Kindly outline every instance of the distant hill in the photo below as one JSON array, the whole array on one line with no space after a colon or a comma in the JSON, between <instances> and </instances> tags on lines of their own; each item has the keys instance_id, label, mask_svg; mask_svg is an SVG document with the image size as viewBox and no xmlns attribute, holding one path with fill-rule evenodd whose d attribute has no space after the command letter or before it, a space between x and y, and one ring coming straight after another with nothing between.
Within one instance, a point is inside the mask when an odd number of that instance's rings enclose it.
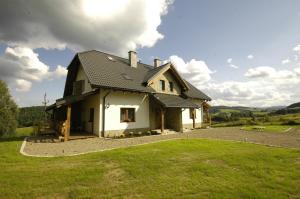
<instances>
[{"instance_id":1,"label":"distant hill","mask_svg":"<svg viewBox=\"0 0 300 199\"><path fill-rule=\"evenodd\" d=\"M300 108L300 102L296 103L295 103L288 106L287 108Z\"/></svg>"},{"instance_id":2,"label":"distant hill","mask_svg":"<svg viewBox=\"0 0 300 199\"><path fill-rule=\"evenodd\" d=\"M235 106L212 106L210 110L211 113L228 112L239 112L244 111L261 112L270 112L279 110L285 108L285 106L280 106L262 107L253 107Z\"/></svg>"}]
</instances>

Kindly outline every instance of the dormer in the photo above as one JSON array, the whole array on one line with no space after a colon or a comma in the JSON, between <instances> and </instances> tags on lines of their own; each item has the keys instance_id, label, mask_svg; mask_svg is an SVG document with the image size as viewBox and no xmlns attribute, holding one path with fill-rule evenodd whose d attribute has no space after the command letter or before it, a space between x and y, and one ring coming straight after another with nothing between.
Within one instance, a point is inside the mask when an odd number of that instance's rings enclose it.
<instances>
[{"instance_id":1,"label":"dormer","mask_svg":"<svg viewBox=\"0 0 300 199\"><path fill-rule=\"evenodd\" d=\"M189 89L187 85L183 79L181 77L173 65L169 63L168 63L161 66L156 67L150 71L149 72L149 73L145 79L144 83L152 88L158 93L163 93L167 94L180 95L185 91Z\"/></svg>"}]
</instances>

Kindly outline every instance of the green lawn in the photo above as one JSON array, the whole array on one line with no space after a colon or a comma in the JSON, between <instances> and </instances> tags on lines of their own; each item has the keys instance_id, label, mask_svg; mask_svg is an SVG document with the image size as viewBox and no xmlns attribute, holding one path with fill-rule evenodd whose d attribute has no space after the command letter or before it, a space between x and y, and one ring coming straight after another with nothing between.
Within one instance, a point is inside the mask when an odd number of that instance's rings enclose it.
<instances>
[{"instance_id":1,"label":"green lawn","mask_svg":"<svg viewBox=\"0 0 300 199\"><path fill-rule=\"evenodd\" d=\"M257 127L263 127L265 128L261 130L259 130L264 132L279 133L283 133L287 131L288 129L292 128L296 128L295 126L279 125L256 125L252 126L243 126L242 128L243 130L254 131L258 131Z\"/></svg>"},{"instance_id":2,"label":"green lawn","mask_svg":"<svg viewBox=\"0 0 300 199\"><path fill-rule=\"evenodd\" d=\"M20 137L30 135L34 132L34 127L24 127L22 128L18 128L16 131L16 137Z\"/></svg>"},{"instance_id":3,"label":"green lawn","mask_svg":"<svg viewBox=\"0 0 300 199\"><path fill-rule=\"evenodd\" d=\"M265 146L225 141L197 140L183 140L169 141L122 149L70 157L48 158L40 158L26 157L19 154L22 139L14 138L0 139L0 198L113 198L222 198L300 198L300 150L267 147Z\"/></svg>"}]
</instances>

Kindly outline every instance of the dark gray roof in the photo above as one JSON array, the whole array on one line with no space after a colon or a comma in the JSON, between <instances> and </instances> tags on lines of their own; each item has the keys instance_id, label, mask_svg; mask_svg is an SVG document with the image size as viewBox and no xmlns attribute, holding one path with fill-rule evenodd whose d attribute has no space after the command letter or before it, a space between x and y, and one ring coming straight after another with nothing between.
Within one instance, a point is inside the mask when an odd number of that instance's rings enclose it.
<instances>
[{"instance_id":1,"label":"dark gray roof","mask_svg":"<svg viewBox=\"0 0 300 199\"><path fill-rule=\"evenodd\" d=\"M149 67L144 64L138 63L137 69L132 67L128 64L128 59L121 58L116 56L103 53L96 51L88 51L86 52L78 53L78 57L89 80L92 85L95 86L119 89L136 91L145 92L155 92L151 87L146 87L142 84L145 76L150 69Z\"/></svg>"},{"instance_id":2,"label":"dark gray roof","mask_svg":"<svg viewBox=\"0 0 300 199\"><path fill-rule=\"evenodd\" d=\"M76 102L84 100L87 97L91 95L93 95L99 92L99 89L95 90L83 93L79 95L73 95L67 96L63 98L57 99L55 103L50 105L46 108L46 112L47 111L58 108L62 106L68 105L73 103Z\"/></svg>"},{"instance_id":3,"label":"dark gray roof","mask_svg":"<svg viewBox=\"0 0 300 199\"><path fill-rule=\"evenodd\" d=\"M186 99L176 95L171 95L167 94L155 93L157 94L153 94L154 99L155 99L159 102L165 107L169 108L173 107L186 108L199 108L199 106L195 104L190 100L192 99Z\"/></svg>"},{"instance_id":4,"label":"dark gray roof","mask_svg":"<svg viewBox=\"0 0 300 199\"><path fill-rule=\"evenodd\" d=\"M139 62L136 68L130 67L128 59L123 58L113 55L101 52L95 50L82 52L77 54L79 60L89 80L93 87L100 87L117 89L122 90L137 91L142 92L155 93L155 90L148 86L145 86L144 82L152 77L165 67L166 65L155 68L152 66L144 64ZM187 97L196 98L207 100L210 100L210 98L202 92L190 84L186 81L187 84L191 89L184 93Z\"/></svg>"},{"instance_id":5,"label":"dark gray roof","mask_svg":"<svg viewBox=\"0 0 300 199\"><path fill-rule=\"evenodd\" d=\"M185 80L185 82L186 82L190 89L184 92L184 94L188 97L193 98L206 100L211 101L211 98L195 87L190 83L189 82Z\"/></svg>"},{"instance_id":6,"label":"dark gray roof","mask_svg":"<svg viewBox=\"0 0 300 199\"><path fill-rule=\"evenodd\" d=\"M152 69L147 72L144 78L144 83L148 82L148 80L149 80L162 70L169 65L166 64L164 65L162 65L158 67L156 67Z\"/></svg>"}]
</instances>

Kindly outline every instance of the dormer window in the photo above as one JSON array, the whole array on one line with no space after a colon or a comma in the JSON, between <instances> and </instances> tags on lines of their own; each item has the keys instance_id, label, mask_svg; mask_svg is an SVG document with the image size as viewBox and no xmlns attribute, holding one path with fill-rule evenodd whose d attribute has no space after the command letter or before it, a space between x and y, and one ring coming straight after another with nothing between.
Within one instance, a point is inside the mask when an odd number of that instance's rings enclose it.
<instances>
[{"instance_id":1,"label":"dormer window","mask_svg":"<svg viewBox=\"0 0 300 199\"><path fill-rule=\"evenodd\" d=\"M160 80L160 89L161 91L165 91L165 81L164 80Z\"/></svg>"},{"instance_id":2,"label":"dormer window","mask_svg":"<svg viewBox=\"0 0 300 199\"><path fill-rule=\"evenodd\" d=\"M174 88L173 82L169 82L169 88L172 93Z\"/></svg>"}]
</instances>

